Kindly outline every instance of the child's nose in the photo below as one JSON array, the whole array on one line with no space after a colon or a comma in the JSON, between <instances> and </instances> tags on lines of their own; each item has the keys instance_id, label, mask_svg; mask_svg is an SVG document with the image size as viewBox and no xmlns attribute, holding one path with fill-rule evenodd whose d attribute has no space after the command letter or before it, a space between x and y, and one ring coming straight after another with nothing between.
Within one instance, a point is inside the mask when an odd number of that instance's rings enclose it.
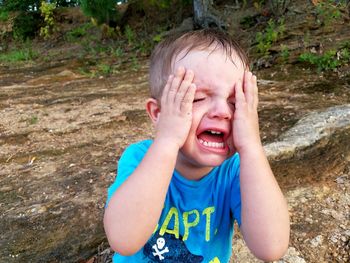
<instances>
[{"instance_id":1,"label":"child's nose","mask_svg":"<svg viewBox=\"0 0 350 263\"><path fill-rule=\"evenodd\" d=\"M208 113L208 117L213 118L227 119L231 119L232 114L232 110L228 103L226 102L219 102L221 103L217 103L213 104Z\"/></svg>"}]
</instances>

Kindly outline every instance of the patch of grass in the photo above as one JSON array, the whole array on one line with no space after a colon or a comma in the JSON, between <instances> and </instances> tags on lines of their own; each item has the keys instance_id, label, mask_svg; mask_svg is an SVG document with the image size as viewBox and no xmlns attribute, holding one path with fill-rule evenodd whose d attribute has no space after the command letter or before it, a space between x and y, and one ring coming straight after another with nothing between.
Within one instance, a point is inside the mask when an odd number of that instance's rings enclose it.
<instances>
[{"instance_id":1,"label":"patch of grass","mask_svg":"<svg viewBox=\"0 0 350 263\"><path fill-rule=\"evenodd\" d=\"M139 70L141 66L139 62L136 57L137 56L133 56L131 59L132 63L131 67L133 71L137 71Z\"/></svg>"},{"instance_id":2,"label":"patch of grass","mask_svg":"<svg viewBox=\"0 0 350 263\"><path fill-rule=\"evenodd\" d=\"M8 20L9 16L9 15L8 11L5 10L0 8L0 22L6 22Z\"/></svg>"},{"instance_id":3,"label":"patch of grass","mask_svg":"<svg viewBox=\"0 0 350 263\"><path fill-rule=\"evenodd\" d=\"M283 61L283 62L287 62L290 56L290 53L288 47L284 45L281 45L281 51L280 56L282 57Z\"/></svg>"},{"instance_id":4,"label":"patch of grass","mask_svg":"<svg viewBox=\"0 0 350 263\"><path fill-rule=\"evenodd\" d=\"M127 40L129 45L133 45L133 44L135 41L136 36L135 33L130 26L127 25L125 28L125 30L124 34Z\"/></svg>"},{"instance_id":5,"label":"patch of grass","mask_svg":"<svg viewBox=\"0 0 350 263\"><path fill-rule=\"evenodd\" d=\"M118 48L113 49L112 53L115 57L119 58L123 56L124 54L124 50L120 47L116 47Z\"/></svg>"},{"instance_id":6,"label":"patch of grass","mask_svg":"<svg viewBox=\"0 0 350 263\"><path fill-rule=\"evenodd\" d=\"M318 72L323 71L334 70L337 68L350 62L350 48L345 44L338 50L336 50L332 49L327 51L322 54L315 54L310 52L302 53L299 57L299 61L308 63L317 67Z\"/></svg>"},{"instance_id":7,"label":"patch of grass","mask_svg":"<svg viewBox=\"0 0 350 263\"><path fill-rule=\"evenodd\" d=\"M65 38L68 42L75 42L81 40L79 39L88 35L88 31L93 27L93 24L91 23L87 23L85 24L73 29L70 31L66 33Z\"/></svg>"},{"instance_id":8,"label":"patch of grass","mask_svg":"<svg viewBox=\"0 0 350 263\"><path fill-rule=\"evenodd\" d=\"M29 119L28 118L27 122L29 125L33 125L37 123L38 121L38 117L35 115L34 115Z\"/></svg>"},{"instance_id":9,"label":"patch of grass","mask_svg":"<svg viewBox=\"0 0 350 263\"><path fill-rule=\"evenodd\" d=\"M38 52L35 51L30 48L23 48L25 49L13 50L4 54L0 54L0 62L10 63L24 61L30 61L35 59L39 57L39 56Z\"/></svg>"},{"instance_id":10,"label":"patch of grass","mask_svg":"<svg viewBox=\"0 0 350 263\"><path fill-rule=\"evenodd\" d=\"M105 64L101 63L102 64L97 65L97 69L100 76L101 75L107 76L111 74L112 72L112 66L110 65Z\"/></svg>"}]
</instances>

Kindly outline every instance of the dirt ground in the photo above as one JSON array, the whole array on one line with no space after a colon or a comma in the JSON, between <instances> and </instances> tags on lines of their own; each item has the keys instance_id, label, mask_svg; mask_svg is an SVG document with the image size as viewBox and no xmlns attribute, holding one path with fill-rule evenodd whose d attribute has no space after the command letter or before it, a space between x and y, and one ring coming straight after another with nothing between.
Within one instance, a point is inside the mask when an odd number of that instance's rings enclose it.
<instances>
[{"instance_id":1,"label":"dirt ground","mask_svg":"<svg viewBox=\"0 0 350 263\"><path fill-rule=\"evenodd\" d=\"M95 249L103 242L103 231L101 227L101 218L108 185L114 180L116 163L124 148L129 144L138 140L152 137L153 130L144 110L144 102L148 95L147 72L147 64L145 61L138 72L125 71L116 76L107 78L91 79L78 74L68 65L54 64L44 69L42 65L25 67L21 69L1 68L1 85L0 108L2 117L0 121L1 201L2 221L13 227L22 225L22 231L29 231L18 245L33 241L33 235L37 235L33 228L24 227L18 218L26 218L38 228L52 221L47 217L40 217L48 211L61 215L53 221L58 223L68 218L62 215L69 210L70 202L83 203L77 210L85 214L87 209L96 218L93 222L99 222L98 232L101 238L94 241ZM272 162L275 173L289 202L292 228L291 241L292 252L309 262L347 262L349 250L349 163L350 158L349 139L349 129L324 142L320 142L304 154L302 158L281 162ZM331 93L315 92L310 96L310 90L323 84L329 85L331 75L326 79L305 72L301 80L275 80L268 76L274 75L274 69L259 71L260 105L259 112L262 137L265 143L271 142L295 124L297 120L309 112L349 103L349 79L340 80L345 90ZM237 238L237 245L233 249L235 262L256 262ZM57 239L63 243L68 232L74 232L70 223L58 230L67 233ZM45 246L46 241L40 238L34 239L36 245ZM22 253L14 254L10 253L12 257L24 258L30 254ZM102 250L98 259L106 258L106 251ZM85 229L91 231L95 227ZM92 219L88 217L84 222ZM78 217L76 221L83 220Z\"/></svg>"},{"instance_id":2,"label":"dirt ground","mask_svg":"<svg viewBox=\"0 0 350 263\"><path fill-rule=\"evenodd\" d=\"M126 146L133 142L153 136L153 130L144 109L144 103L148 95L147 68L147 59L140 59L137 69L129 62L124 64L122 68L110 76L93 77L83 74L78 70L82 65L81 59L56 57L48 61L13 65L0 65L0 221L1 225L0 262L110 262L110 254L102 226L102 217L107 187L114 181L116 165L121 154ZM350 127L317 142L301 153L296 153L292 159L271 162L275 174L288 201L291 219L291 233L290 248L283 262L289 263L304 262L349 262L350 220ZM333 106L350 104L350 70L347 65L336 72L320 73L311 68L300 66L291 53L290 64L276 62L267 68L261 67L253 68L259 79L260 104L259 109L261 135L264 145L277 140L279 136L296 124L299 119L311 112L323 110ZM325 37L320 29L315 29L308 45L312 48L328 37L332 41L325 41L324 48L332 42L349 39L349 26L338 23ZM306 20L289 23L291 29L284 42L291 48L300 45ZM233 258L234 262L259 262L248 252L238 234L234 237ZM263 64L272 62L266 59Z\"/></svg>"}]
</instances>

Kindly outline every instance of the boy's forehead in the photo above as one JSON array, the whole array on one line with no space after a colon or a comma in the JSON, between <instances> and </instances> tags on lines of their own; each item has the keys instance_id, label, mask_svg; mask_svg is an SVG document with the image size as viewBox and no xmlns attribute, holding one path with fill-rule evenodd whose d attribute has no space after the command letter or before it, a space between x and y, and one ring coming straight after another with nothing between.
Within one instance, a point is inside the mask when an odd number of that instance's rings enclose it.
<instances>
[{"instance_id":1,"label":"boy's forehead","mask_svg":"<svg viewBox=\"0 0 350 263\"><path fill-rule=\"evenodd\" d=\"M173 70L181 65L190 68L199 65L209 59L215 54L215 58L227 62L231 63L236 66L240 64L243 65L243 63L237 54L233 50L232 54L228 54L224 49L220 48L207 48L205 49L194 49L189 51L187 50L183 50L174 56L172 60L171 66Z\"/></svg>"}]
</instances>

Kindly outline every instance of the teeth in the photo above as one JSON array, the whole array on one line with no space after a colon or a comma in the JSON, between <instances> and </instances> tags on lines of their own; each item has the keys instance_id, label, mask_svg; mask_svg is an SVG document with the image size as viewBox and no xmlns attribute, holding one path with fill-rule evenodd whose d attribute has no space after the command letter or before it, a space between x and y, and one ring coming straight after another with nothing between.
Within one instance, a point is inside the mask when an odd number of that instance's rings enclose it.
<instances>
[{"instance_id":1,"label":"teeth","mask_svg":"<svg viewBox=\"0 0 350 263\"><path fill-rule=\"evenodd\" d=\"M224 143L222 142L223 143L213 142L208 142L201 139L199 139L199 142L202 144L207 147L218 148L224 148Z\"/></svg>"},{"instance_id":2,"label":"teeth","mask_svg":"<svg viewBox=\"0 0 350 263\"><path fill-rule=\"evenodd\" d=\"M221 132L210 130L209 131L210 133L215 134L221 134Z\"/></svg>"}]
</instances>

